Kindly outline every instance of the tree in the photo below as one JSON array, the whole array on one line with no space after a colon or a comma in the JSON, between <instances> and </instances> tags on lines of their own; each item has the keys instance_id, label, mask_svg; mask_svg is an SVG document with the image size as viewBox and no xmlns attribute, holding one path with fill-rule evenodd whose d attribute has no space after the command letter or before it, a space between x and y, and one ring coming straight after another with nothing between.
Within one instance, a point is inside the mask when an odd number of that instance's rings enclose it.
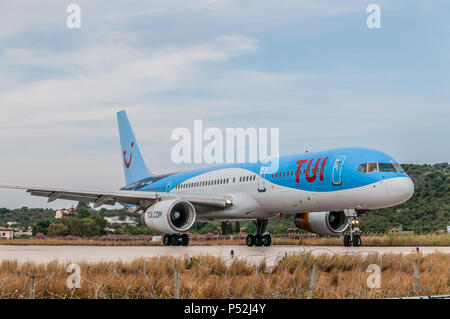
<instances>
[{"instance_id":1,"label":"tree","mask_svg":"<svg viewBox=\"0 0 450 319\"><path fill-rule=\"evenodd\" d=\"M102 235L105 233L104 229L106 226L106 220L101 216L91 216L87 218L61 218L60 223L61 223L68 227L70 235L73 235L83 237L88 237Z\"/></svg>"},{"instance_id":2,"label":"tree","mask_svg":"<svg viewBox=\"0 0 450 319\"><path fill-rule=\"evenodd\" d=\"M88 203L80 201L80 203L79 201L76 208L78 211L78 209L83 207L88 208L89 208L89 207Z\"/></svg>"},{"instance_id":3,"label":"tree","mask_svg":"<svg viewBox=\"0 0 450 319\"><path fill-rule=\"evenodd\" d=\"M87 203L86 202L82 202L80 201L77 205L76 209L77 217L80 218L86 218L92 216L91 209Z\"/></svg>"},{"instance_id":4,"label":"tree","mask_svg":"<svg viewBox=\"0 0 450 319\"><path fill-rule=\"evenodd\" d=\"M256 233L257 229L256 230L256 226L254 222L249 222L245 228L245 233L249 234Z\"/></svg>"},{"instance_id":5,"label":"tree","mask_svg":"<svg viewBox=\"0 0 450 319\"><path fill-rule=\"evenodd\" d=\"M222 235L227 235L228 233L228 223L224 221L222 222L221 223L221 231Z\"/></svg>"},{"instance_id":6,"label":"tree","mask_svg":"<svg viewBox=\"0 0 450 319\"><path fill-rule=\"evenodd\" d=\"M77 211L77 217L80 218L86 218L91 216L91 210L89 208L85 207L79 207L81 208L77 208L76 213Z\"/></svg>"},{"instance_id":7,"label":"tree","mask_svg":"<svg viewBox=\"0 0 450 319\"><path fill-rule=\"evenodd\" d=\"M50 237L63 236L67 236L69 233L69 229L66 225L59 223L54 223L49 226L47 231L47 235Z\"/></svg>"},{"instance_id":8,"label":"tree","mask_svg":"<svg viewBox=\"0 0 450 319\"><path fill-rule=\"evenodd\" d=\"M217 234L218 232L217 228L217 224L215 223L207 223L197 232L201 234L212 233Z\"/></svg>"},{"instance_id":9,"label":"tree","mask_svg":"<svg viewBox=\"0 0 450 319\"><path fill-rule=\"evenodd\" d=\"M46 234L49 226L50 225L50 221L48 220L41 220L39 221L33 225L33 235L40 232L41 233Z\"/></svg>"}]
</instances>

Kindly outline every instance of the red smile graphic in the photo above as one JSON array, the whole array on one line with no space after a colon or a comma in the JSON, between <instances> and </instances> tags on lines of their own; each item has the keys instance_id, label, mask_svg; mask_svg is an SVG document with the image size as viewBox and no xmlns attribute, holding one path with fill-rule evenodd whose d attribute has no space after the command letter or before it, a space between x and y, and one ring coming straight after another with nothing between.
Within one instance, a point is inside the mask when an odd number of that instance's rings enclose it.
<instances>
[{"instance_id":1,"label":"red smile graphic","mask_svg":"<svg viewBox=\"0 0 450 319\"><path fill-rule=\"evenodd\" d=\"M125 149L123 152L124 161L126 168L129 168L131 164L132 157L132 153L130 151L130 157L128 162L126 159L126 155L127 151ZM134 146L134 142L131 143L131 148L135 147Z\"/></svg>"}]
</instances>

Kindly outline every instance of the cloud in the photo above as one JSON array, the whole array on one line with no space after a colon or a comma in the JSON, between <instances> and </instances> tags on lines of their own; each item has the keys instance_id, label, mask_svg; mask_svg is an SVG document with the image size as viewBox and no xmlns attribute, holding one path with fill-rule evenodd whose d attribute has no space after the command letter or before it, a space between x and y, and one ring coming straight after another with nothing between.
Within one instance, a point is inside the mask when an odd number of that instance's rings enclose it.
<instances>
[{"instance_id":1,"label":"cloud","mask_svg":"<svg viewBox=\"0 0 450 319\"><path fill-rule=\"evenodd\" d=\"M16 125L24 126L37 124L48 125L54 122L101 118L109 107L116 105L127 105L137 97L176 88L192 81L200 67L206 63L218 63L255 50L257 46L255 39L241 36L223 36L206 43L184 47L166 47L148 53L125 44L116 44L109 42L99 44L70 53L54 54L25 50L7 49L6 55L10 63L25 65L34 64L54 68L62 68L68 65L75 65L80 71L69 77L37 81L18 86L13 89L0 91L0 104L15 111L8 117L0 118L0 127L4 129ZM115 52L109 56L106 52Z\"/></svg>"}]
</instances>

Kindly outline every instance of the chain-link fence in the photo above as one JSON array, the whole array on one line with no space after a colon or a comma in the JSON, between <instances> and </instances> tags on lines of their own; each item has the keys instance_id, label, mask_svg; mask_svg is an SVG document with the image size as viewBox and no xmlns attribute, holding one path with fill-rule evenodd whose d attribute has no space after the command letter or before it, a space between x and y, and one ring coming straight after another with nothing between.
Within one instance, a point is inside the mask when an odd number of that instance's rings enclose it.
<instances>
[{"instance_id":1,"label":"chain-link fence","mask_svg":"<svg viewBox=\"0 0 450 319\"><path fill-rule=\"evenodd\" d=\"M449 275L450 255L441 253L424 255L417 253L406 255L382 255L375 253L358 253L346 254L309 252L266 256L259 254L244 257L234 256L223 258L208 256L195 256L179 258L165 256L156 258L134 260L129 262L105 262L95 263L81 262L76 264L52 262L47 264L38 264L30 262L2 261L0 273L0 298L196 298L391 298L450 294L450 280Z\"/></svg>"}]
</instances>

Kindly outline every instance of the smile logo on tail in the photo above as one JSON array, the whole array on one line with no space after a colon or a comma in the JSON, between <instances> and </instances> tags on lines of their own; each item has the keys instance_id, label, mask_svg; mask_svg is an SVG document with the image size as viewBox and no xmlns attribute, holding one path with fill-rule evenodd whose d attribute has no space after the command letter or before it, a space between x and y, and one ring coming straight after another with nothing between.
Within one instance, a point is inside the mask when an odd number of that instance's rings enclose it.
<instances>
[{"instance_id":1,"label":"smile logo on tail","mask_svg":"<svg viewBox=\"0 0 450 319\"><path fill-rule=\"evenodd\" d=\"M130 157L128 162L126 159L126 155L127 151L125 149L123 152L124 161L126 168L129 168L131 164L132 157L132 153L130 151ZM134 146L134 142L131 143L131 148L135 147Z\"/></svg>"}]
</instances>

